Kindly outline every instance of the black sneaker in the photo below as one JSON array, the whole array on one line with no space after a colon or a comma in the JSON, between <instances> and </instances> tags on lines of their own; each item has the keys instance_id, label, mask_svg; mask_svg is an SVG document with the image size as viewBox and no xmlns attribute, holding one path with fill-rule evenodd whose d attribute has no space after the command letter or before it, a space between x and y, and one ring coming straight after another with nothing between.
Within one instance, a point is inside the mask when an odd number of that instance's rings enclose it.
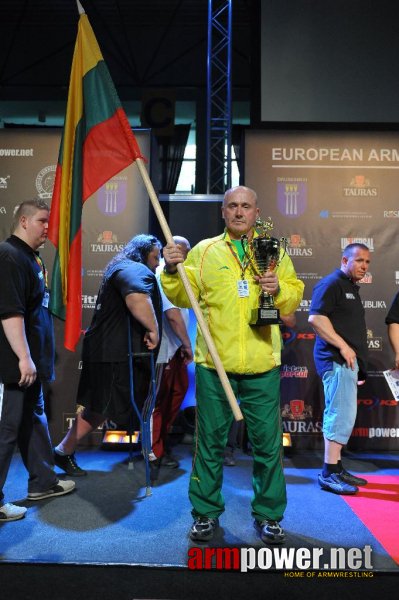
<instances>
[{"instance_id":1,"label":"black sneaker","mask_svg":"<svg viewBox=\"0 0 399 600\"><path fill-rule=\"evenodd\" d=\"M350 473L344 469L342 469L342 470L339 474L340 478L345 482L348 484L355 486L363 486L367 485L368 481L366 479L358 477Z\"/></svg>"},{"instance_id":2,"label":"black sneaker","mask_svg":"<svg viewBox=\"0 0 399 600\"><path fill-rule=\"evenodd\" d=\"M179 463L171 454L167 454L165 453L162 457L161 462L162 466L164 466L170 468L177 468L179 467Z\"/></svg>"},{"instance_id":3,"label":"black sneaker","mask_svg":"<svg viewBox=\"0 0 399 600\"><path fill-rule=\"evenodd\" d=\"M341 495L354 495L359 489L355 486L351 485L344 480L338 473L332 473L327 477L323 477L322 473L318 476L318 480L322 489Z\"/></svg>"},{"instance_id":4,"label":"black sneaker","mask_svg":"<svg viewBox=\"0 0 399 600\"><path fill-rule=\"evenodd\" d=\"M260 535L262 541L267 544L282 544L285 540L285 533L278 521L271 520L267 519L262 521L261 522L255 519L254 524L255 528Z\"/></svg>"},{"instance_id":5,"label":"black sneaker","mask_svg":"<svg viewBox=\"0 0 399 600\"><path fill-rule=\"evenodd\" d=\"M68 455L61 455L54 451L54 459L55 465L64 471L67 475L76 477L81 476L86 476L88 472L79 467L76 461L75 453Z\"/></svg>"},{"instance_id":6,"label":"black sneaker","mask_svg":"<svg viewBox=\"0 0 399 600\"><path fill-rule=\"evenodd\" d=\"M219 522L218 518L201 517L197 517L194 522L190 530L189 535L192 540L197 541L208 541L212 539L216 530L219 526Z\"/></svg>"}]
</instances>

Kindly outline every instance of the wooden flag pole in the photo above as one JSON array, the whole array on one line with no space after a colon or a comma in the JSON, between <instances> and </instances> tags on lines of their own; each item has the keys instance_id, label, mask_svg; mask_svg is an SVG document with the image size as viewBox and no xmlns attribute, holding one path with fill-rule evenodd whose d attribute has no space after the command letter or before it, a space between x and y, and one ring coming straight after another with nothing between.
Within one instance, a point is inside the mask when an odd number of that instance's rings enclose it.
<instances>
[{"instance_id":1,"label":"wooden flag pole","mask_svg":"<svg viewBox=\"0 0 399 600\"><path fill-rule=\"evenodd\" d=\"M235 418L238 421L243 420L243 416L223 366L203 315L193 291L184 268L183 264L179 263L176 266L188 297L190 301L198 323L214 363L217 372ZM144 162L141 158L137 158L135 162L137 165L149 195L152 204L167 243L174 243L173 237L168 224L166 220L145 166Z\"/></svg>"}]
</instances>

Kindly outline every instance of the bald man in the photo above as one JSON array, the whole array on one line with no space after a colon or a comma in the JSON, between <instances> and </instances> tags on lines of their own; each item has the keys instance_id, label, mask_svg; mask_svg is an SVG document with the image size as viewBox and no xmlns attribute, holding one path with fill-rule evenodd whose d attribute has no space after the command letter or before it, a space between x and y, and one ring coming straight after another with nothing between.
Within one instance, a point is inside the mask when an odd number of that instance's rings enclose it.
<instances>
[{"instance_id":1,"label":"bald man","mask_svg":"<svg viewBox=\"0 0 399 600\"><path fill-rule=\"evenodd\" d=\"M161 276L163 288L169 299L177 306L185 307L191 305L177 271L177 264L183 262L186 273L215 343L217 350L235 394L239 398L253 452L253 486L252 513L255 527L264 543L279 544L284 542L285 534L280 524L286 507L286 488L282 465L282 437L280 411L280 387L281 337L278 325L251 326L251 312L258 307L261 290L273 296L281 315L288 315L294 312L302 299L304 284L298 280L290 257L281 250L281 260L277 270L257 275L243 248L243 242L259 235L254 228L259 212L256 192L248 187L239 186L226 191L221 211L225 222L225 231L219 236L199 242L189 253L185 261L178 244L168 244L164 249L165 269ZM233 415L201 331L198 330L195 353L197 418L193 467L190 480L189 493L194 521L189 534L193 541L210 541L219 525L219 518L225 509L222 491L223 469L223 455Z\"/></svg>"}]
</instances>

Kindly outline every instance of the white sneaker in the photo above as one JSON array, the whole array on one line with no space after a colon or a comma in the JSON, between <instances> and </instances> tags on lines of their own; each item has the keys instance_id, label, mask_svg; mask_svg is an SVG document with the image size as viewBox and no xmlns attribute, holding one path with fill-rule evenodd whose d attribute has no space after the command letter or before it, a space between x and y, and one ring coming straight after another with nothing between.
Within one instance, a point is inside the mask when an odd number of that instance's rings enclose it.
<instances>
[{"instance_id":1,"label":"white sneaker","mask_svg":"<svg viewBox=\"0 0 399 600\"><path fill-rule=\"evenodd\" d=\"M7 503L0 506L0 523L8 521L12 521L22 519L25 515L27 511L26 507L21 507L10 503Z\"/></svg>"},{"instance_id":2,"label":"white sneaker","mask_svg":"<svg viewBox=\"0 0 399 600\"><path fill-rule=\"evenodd\" d=\"M27 496L27 500L39 500L56 496L64 495L70 493L75 487L75 482L70 480L60 480L53 487L45 491L41 492L29 492Z\"/></svg>"}]
</instances>

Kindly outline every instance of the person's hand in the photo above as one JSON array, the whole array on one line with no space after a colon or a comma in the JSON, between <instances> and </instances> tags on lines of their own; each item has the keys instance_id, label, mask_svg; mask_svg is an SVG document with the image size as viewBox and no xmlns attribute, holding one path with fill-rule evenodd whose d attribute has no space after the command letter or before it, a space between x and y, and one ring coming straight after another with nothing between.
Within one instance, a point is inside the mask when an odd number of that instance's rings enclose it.
<instances>
[{"instance_id":1,"label":"person's hand","mask_svg":"<svg viewBox=\"0 0 399 600\"><path fill-rule=\"evenodd\" d=\"M276 296L279 292L279 282L277 274L273 271L267 271L261 276L255 276L255 279L261 287L263 292L267 294L272 296Z\"/></svg>"},{"instance_id":2,"label":"person's hand","mask_svg":"<svg viewBox=\"0 0 399 600\"><path fill-rule=\"evenodd\" d=\"M154 350L158 344L159 340L159 336L157 332L151 331L147 331L144 336L144 342L148 349L149 350Z\"/></svg>"},{"instance_id":3,"label":"person's hand","mask_svg":"<svg viewBox=\"0 0 399 600\"><path fill-rule=\"evenodd\" d=\"M172 243L168 243L163 249L163 256L165 263L165 268L167 272L171 274L176 273L177 269L176 265L180 263L184 262L184 256L182 251L180 245Z\"/></svg>"},{"instance_id":4,"label":"person's hand","mask_svg":"<svg viewBox=\"0 0 399 600\"><path fill-rule=\"evenodd\" d=\"M356 358L356 354L350 346L346 345L344 347L340 348L340 352L346 363L347 367L352 369L353 371L355 367Z\"/></svg>"},{"instance_id":5,"label":"person's hand","mask_svg":"<svg viewBox=\"0 0 399 600\"><path fill-rule=\"evenodd\" d=\"M29 354L19 360L19 368L21 377L18 383L19 387L28 387L33 384L37 376L37 372L36 367L31 358Z\"/></svg>"},{"instance_id":6,"label":"person's hand","mask_svg":"<svg viewBox=\"0 0 399 600\"><path fill-rule=\"evenodd\" d=\"M181 355L183 359L185 365L186 365L190 364L193 360L193 352L191 346L182 345L180 348Z\"/></svg>"}]
</instances>

